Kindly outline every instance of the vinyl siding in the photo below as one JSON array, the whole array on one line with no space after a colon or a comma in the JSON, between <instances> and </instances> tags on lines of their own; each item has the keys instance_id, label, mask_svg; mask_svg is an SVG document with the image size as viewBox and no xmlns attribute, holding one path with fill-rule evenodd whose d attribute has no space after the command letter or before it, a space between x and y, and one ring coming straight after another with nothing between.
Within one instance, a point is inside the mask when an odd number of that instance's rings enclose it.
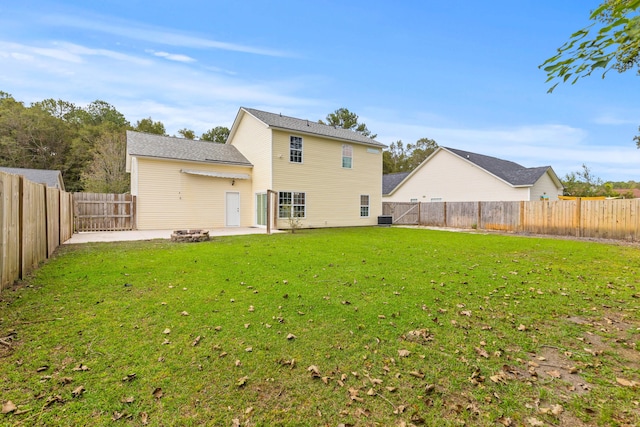
<instances>
[{"instance_id":1,"label":"vinyl siding","mask_svg":"<svg viewBox=\"0 0 640 427\"><path fill-rule=\"evenodd\" d=\"M429 202L433 199L439 199L444 202L467 201L512 201L529 200L529 188L515 188L480 168L444 150L440 150L417 170L389 196L385 197L383 201L396 202L410 202L413 198L420 202Z\"/></svg>"},{"instance_id":2,"label":"vinyl siding","mask_svg":"<svg viewBox=\"0 0 640 427\"><path fill-rule=\"evenodd\" d=\"M263 193L272 188L272 155L271 130L266 125L249 114L243 113L231 143L254 165L252 183L250 207L252 214L252 225L255 225L256 219L255 213L256 207L255 193Z\"/></svg>"},{"instance_id":3,"label":"vinyl siding","mask_svg":"<svg viewBox=\"0 0 640 427\"><path fill-rule=\"evenodd\" d=\"M557 187L549 173L545 173L534 185L531 189L531 201L540 200L541 196L545 194L550 201L558 200L558 195L562 195L562 189Z\"/></svg>"},{"instance_id":4,"label":"vinyl siding","mask_svg":"<svg viewBox=\"0 0 640 427\"><path fill-rule=\"evenodd\" d=\"M251 174L251 168L234 166L142 158L134 158L132 164L137 166L137 217L139 229L175 229L198 228L210 229L225 226L225 192L240 192L240 226L251 226L253 222L251 207L252 200L251 189L252 184L251 180L236 179L234 186L231 179L200 176L181 173L180 169L188 169L202 171Z\"/></svg>"},{"instance_id":5,"label":"vinyl siding","mask_svg":"<svg viewBox=\"0 0 640 427\"><path fill-rule=\"evenodd\" d=\"M306 218L301 220L301 226L313 228L370 225L377 225L377 216L381 214L382 208L381 192L382 182L382 149L375 149L376 153L368 152L367 147L359 144L351 144L353 148L353 160L351 169L342 168L342 146L345 142L278 130L273 130L273 190L278 191L306 192ZM303 163L293 163L289 162L289 146L290 136L298 136L303 138ZM370 212L367 218L360 217L360 195L370 195ZM288 228L290 223L286 220L278 219L278 228Z\"/></svg>"}]
</instances>

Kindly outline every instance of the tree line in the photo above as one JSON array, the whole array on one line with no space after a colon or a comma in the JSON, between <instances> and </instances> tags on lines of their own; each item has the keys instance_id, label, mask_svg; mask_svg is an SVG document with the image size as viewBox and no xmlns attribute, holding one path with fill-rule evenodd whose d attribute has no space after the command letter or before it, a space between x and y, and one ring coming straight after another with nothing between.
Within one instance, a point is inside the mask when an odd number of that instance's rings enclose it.
<instances>
[{"instance_id":1,"label":"tree line","mask_svg":"<svg viewBox=\"0 0 640 427\"><path fill-rule=\"evenodd\" d=\"M48 99L26 106L6 92L0 91L0 165L8 167L61 170L67 191L74 192L124 193L130 190L129 177L125 170L126 144L126 129L167 136L164 124L149 117L138 121L133 125L115 107L104 101L97 100L83 107L61 100ZM229 128L217 126L200 135L199 139L224 144L229 134ZM186 138L197 139L195 132L186 128L178 131L179 135Z\"/></svg>"},{"instance_id":2,"label":"tree line","mask_svg":"<svg viewBox=\"0 0 640 427\"><path fill-rule=\"evenodd\" d=\"M130 130L168 136L164 124L149 117L139 120L133 125L115 107L104 101L97 100L83 107L61 100L48 99L26 106L7 93L0 91L0 166L35 169L61 170L67 191L72 192L125 193L130 189L129 176L125 171L126 145L126 130ZM417 167L439 147L436 141L429 138L422 138L413 143L404 143L400 140L392 142L383 153L383 173L409 172ZM640 184L632 181L612 183L604 183L583 164L583 169L566 175L562 181L567 195L582 196L604 195L609 196L619 195L614 189L629 189L640 188ZM317 122L351 130L373 139L377 136L369 130L366 124L360 122L358 115L345 108L339 108ZM193 130L182 128L177 132L180 137L225 144L230 131L226 126L216 126L198 136Z\"/></svg>"}]
</instances>

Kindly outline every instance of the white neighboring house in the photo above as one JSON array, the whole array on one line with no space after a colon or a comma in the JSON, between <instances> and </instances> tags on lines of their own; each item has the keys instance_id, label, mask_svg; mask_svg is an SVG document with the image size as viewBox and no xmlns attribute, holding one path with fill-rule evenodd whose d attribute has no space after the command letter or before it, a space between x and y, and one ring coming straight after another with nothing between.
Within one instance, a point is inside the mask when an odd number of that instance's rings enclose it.
<instances>
[{"instance_id":1,"label":"white neighboring house","mask_svg":"<svg viewBox=\"0 0 640 427\"><path fill-rule=\"evenodd\" d=\"M440 147L411 172L388 174L383 176L383 202L449 202L472 201L515 201L558 200L558 196L563 194L563 184L550 166L528 168L513 162L479 154L446 147Z\"/></svg>"}]
</instances>

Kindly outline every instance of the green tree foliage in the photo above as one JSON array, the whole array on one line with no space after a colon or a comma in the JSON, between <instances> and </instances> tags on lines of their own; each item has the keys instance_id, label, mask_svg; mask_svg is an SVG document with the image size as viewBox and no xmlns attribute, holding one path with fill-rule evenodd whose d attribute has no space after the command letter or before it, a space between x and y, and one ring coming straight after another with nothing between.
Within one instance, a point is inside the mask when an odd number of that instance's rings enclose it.
<instances>
[{"instance_id":1,"label":"green tree foliage","mask_svg":"<svg viewBox=\"0 0 640 427\"><path fill-rule=\"evenodd\" d=\"M230 133L230 129L226 127L222 126L217 126L202 134L200 139L204 141L208 141L218 143L226 143L227 140Z\"/></svg>"},{"instance_id":2,"label":"green tree foliage","mask_svg":"<svg viewBox=\"0 0 640 427\"><path fill-rule=\"evenodd\" d=\"M601 70L603 78L609 70L614 69L620 72L626 71L635 67L640 67L640 17L637 12L640 7L640 0L607 0L591 13L590 18L594 23L572 34L567 42L558 49L558 53L544 62L541 66L547 74L548 78L547 82L558 79L564 82L570 81L574 85L579 79L589 76L596 70ZM549 90L551 93L560 82L556 82Z\"/></svg>"},{"instance_id":3,"label":"green tree foliage","mask_svg":"<svg viewBox=\"0 0 640 427\"><path fill-rule=\"evenodd\" d=\"M414 144L409 143L405 146L402 141L392 142L387 150L383 151L383 173L409 172L418 166L439 147L435 140L427 138L421 138Z\"/></svg>"},{"instance_id":4,"label":"green tree foliage","mask_svg":"<svg viewBox=\"0 0 640 427\"><path fill-rule=\"evenodd\" d=\"M119 130L112 130L103 132L99 135L94 147L92 159L81 173L81 181L85 192L108 193L124 193L129 191L129 176L125 170L126 144L126 134Z\"/></svg>"},{"instance_id":5,"label":"green tree foliage","mask_svg":"<svg viewBox=\"0 0 640 427\"><path fill-rule=\"evenodd\" d=\"M595 176L587 165L583 164L581 170L566 174L562 181L564 188L564 195L579 197L592 197L597 196L614 197L618 197L621 195L614 191L614 185L610 182L604 183L600 178Z\"/></svg>"},{"instance_id":6,"label":"green tree foliage","mask_svg":"<svg viewBox=\"0 0 640 427\"><path fill-rule=\"evenodd\" d=\"M163 123L159 121L153 121L151 117L138 120L133 128L135 131L166 136L166 132L165 127Z\"/></svg>"},{"instance_id":7,"label":"green tree foliage","mask_svg":"<svg viewBox=\"0 0 640 427\"><path fill-rule=\"evenodd\" d=\"M367 128L366 124L358 122L359 116L345 108L338 108L335 112L331 113L326 116L326 122L322 120L318 120L319 123L354 131L372 139L376 138L378 134L372 134L370 130Z\"/></svg>"},{"instance_id":8,"label":"green tree foliage","mask_svg":"<svg viewBox=\"0 0 640 427\"><path fill-rule=\"evenodd\" d=\"M194 130L184 128L179 130L178 129L178 134L182 137L184 138L193 140L196 139L196 135Z\"/></svg>"}]
</instances>

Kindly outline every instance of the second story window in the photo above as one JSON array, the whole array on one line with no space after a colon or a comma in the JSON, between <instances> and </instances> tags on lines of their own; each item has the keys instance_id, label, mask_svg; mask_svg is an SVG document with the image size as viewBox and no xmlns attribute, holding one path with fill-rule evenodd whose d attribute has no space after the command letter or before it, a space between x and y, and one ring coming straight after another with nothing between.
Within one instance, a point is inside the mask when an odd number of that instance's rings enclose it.
<instances>
[{"instance_id":1,"label":"second story window","mask_svg":"<svg viewBox=\"0 0 640 427\"><path fill-rule=\"evenodd\" d=\"M352 146L347 144L343 144L342 147L342 167L345 168L352 168L353 150Z\"/></svg>"},{"instance_id":2,"label":"second story window","mask_svg":"<svg viewBox=\"0 0 640 427\"><path fill-rule=\"evenodd\" d=\"M303 159L302 150L302 137L290 136L290 162L298 163L302 163L302 157Z\"/></svg>"}]
</instances>

